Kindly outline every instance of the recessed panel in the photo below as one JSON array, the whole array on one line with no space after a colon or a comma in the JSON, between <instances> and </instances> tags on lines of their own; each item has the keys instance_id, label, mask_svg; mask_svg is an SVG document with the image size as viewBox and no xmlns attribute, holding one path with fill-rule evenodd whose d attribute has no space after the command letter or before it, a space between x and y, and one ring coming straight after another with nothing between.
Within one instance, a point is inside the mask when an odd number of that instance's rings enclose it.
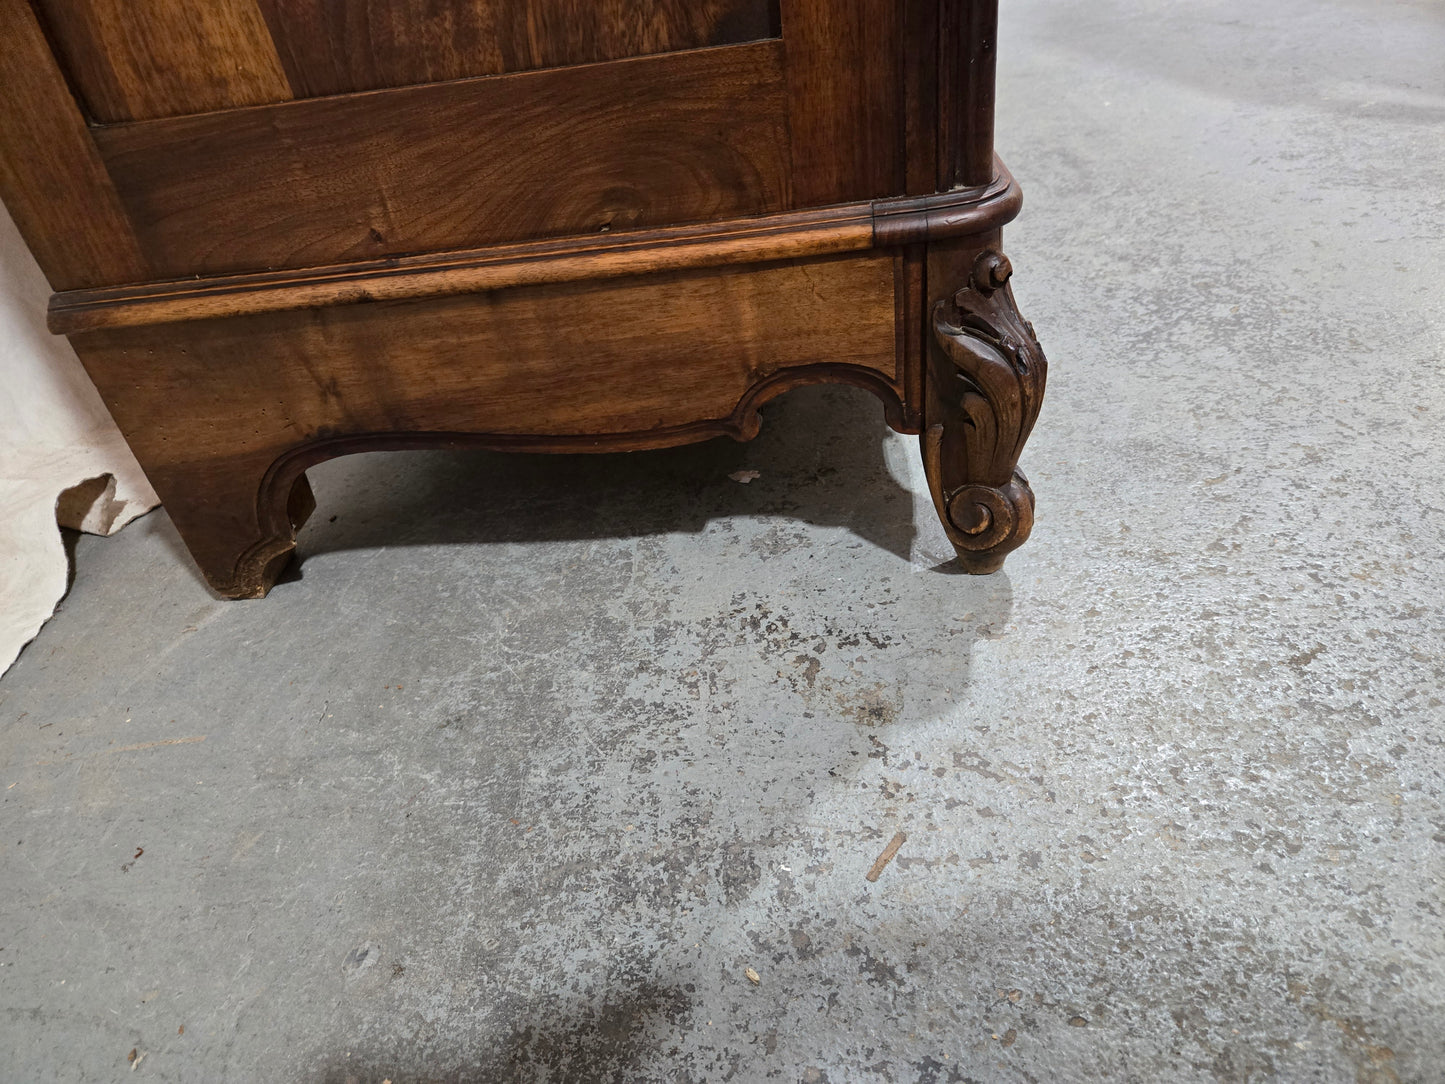
<instances>
[{"instance_id":1,"label":"recessed panel","mask_svg":"<svg viewBox=\"0 0 1445 1084\"><path fill-rule=\"evenodd\" d=\"M777 0L34 0L91 119L104 123L184 115L312 97L574 65L753 41L779 35Z\"/></svg>"},{"instance_id":2,"label":"recessed panel","mask_svg":"<svg viewBox=\"0 0 1445 1084\"><path fill-rule=\"evenodd\" d=\"M764 42L595 65L460 81L94 129L95 139L153 273L160 278L316 266L557 236L617 234L632 229L766 214L789 207L788 136L782 42Z\"/></svg>"}]
</instances>

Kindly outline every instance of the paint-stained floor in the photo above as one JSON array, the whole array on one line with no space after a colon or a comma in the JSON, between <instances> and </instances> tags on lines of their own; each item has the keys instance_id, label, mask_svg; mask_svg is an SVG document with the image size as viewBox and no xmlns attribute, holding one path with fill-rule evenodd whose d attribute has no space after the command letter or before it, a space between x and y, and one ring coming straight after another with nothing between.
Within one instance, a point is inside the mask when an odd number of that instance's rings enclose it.
<instances>
[{"instance_id":1,"label":"paint-stained floor","mask_svg":"<svg viewBox=\"0 0 1445 1084\"><path fill-rule=\"evenodd\" d=\"M301 571L263 603L223 604L205 592L163 512L108 540L80 539L72 595L0 685L0 1077L21 1081L1239 1081L1440 1081L1445 1060L1445 754L1445 203L1445 11L1410 0L1013 1L1009 0L1001 38L1000 147L1029 197L1007 240L1020 301L1053 357L1049 402L1024 460L1040 499L1036 536L995 578L951 576L911 440L891 435L866 392L806 389L774 404L758 441L604 459L429 454L358 456L312 472L321 510L303 534ZM874 882L866 876L899 832L906 838Z\"/></svg>"}]
</instances>

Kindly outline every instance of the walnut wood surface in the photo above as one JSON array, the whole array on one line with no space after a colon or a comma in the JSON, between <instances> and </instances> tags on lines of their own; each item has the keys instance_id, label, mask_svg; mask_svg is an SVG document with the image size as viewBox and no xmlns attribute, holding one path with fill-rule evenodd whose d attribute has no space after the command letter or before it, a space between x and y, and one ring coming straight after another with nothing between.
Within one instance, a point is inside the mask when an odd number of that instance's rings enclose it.
<instances>
[{"instance_id":1,"label":"walnut wood surface","mask_svg":"<svg viewBox=\"0 0 1445 1084\"><path fill-rule=\"evenodd\" d=\"M274 45L254 0L33 0L91 117L104 122L209 111L288 99L293 96Z\"/></svg>"},{"instance_id":2,"label":"walnut wood surface","mask_svg":"<svg viewBox=\"0 0 1445 1084\"><path fill-rule=\"evenodd\" d=\"M789 206L782 43L771 41L597 65L430 85L102 128L94 134L156 277L323 265L383 256L767 213Z\"/></svg>"},{"instance_id":3,"label":"walnut wood surface","mask_svg":"<svg viewBox=\"0 0 1445 1084\"><path fill-rule=\"evenodd\" d=\"M782 28L787 50L793 174L797 205L805 206L903 194L906 186L905 146L899 137L903 87L898 0L782 0Z\"/></svg>"},{"instance_id":4,"label":"walnut wood surface","mask_svg":"<svg viewBox=\"0 0 1445 1084\"><path fill-rule=\"evenodd\" d=\"M955 267L967 266L966 278L958 291L939 299L933 307L928 389L922 445L924 463L940 519L966 570L985 574L1001 569L1005 556L1026 542L1033 527L1035 498L1018 461L1039 414L1047 381L1047 361L1031 325L1019 313L1009 283L1013 272L1009 260L997 249L997 236L972 244L938 249L931 260L940 281Z\"/></svg>"},{"instance_id":5,"label":"walnut wood surface","mask_svg":"<svg viewBox=\"0 0 1445 1084\"><path fill-rule=\"evenodd\" d=\"M304 98L610 60L762 39L777 34L775 0L204 0L35 0L90 117L105 123L183 115Z\"/></svg>"},{"instance_id":6,"label":"walnut wood surface","mask_svg":"<svg viewBox=\"0 0 1445 1084\"><path fill-rule=\"evenodd\" d=\"M293 271L269 272L70 292L52 297L49 322L53 331L69 333L85 330L224 317L301 308L423 298L549 283L622 277L657 272L781 260L935 242L999 228L1016 215L1022 202L1019 187L1000 162L991 186L939 195L862 203L696 226L665 228L616 236L594 236L504 245L485 249Z\"/></svg>"},{"instance_id":7,"label":"walnut wood surface","mask_svg":"<svg viewBox=\"0 0 1445 1084\"><path fill-rule=\"evenodd\" d=\"M53 287L58 290L140 281L147 271L111 182L27 0L0 0L0 157L0 195Z\"/></svg>"},{"instance_id":8,"label":"walnut wood surface","mask_svg":"<svg viewBox=\"0 0 1445 1084\"><path fill-rule=\"evenodd\" d=\"M938 184L939 190L989 183L994 163L994 131L998 0L941 0L939 28L940 63L938 70L939 133Z\"/></svg>"},{"instance_id":9,"label":"walnut wood surface","mask_svg":"<svg viewBox=\"0 0 1445 1084\"><path fill-rule=\"evenodd\" d=\"M583 64L757 40L777 35L774 0L445 0L258 0L297 98Z\"/></svg>"},{"instance_id":10,"label":"walnut wood surface","mask_svg":"<svg viewBox=\"0 0 1445 1084\"><path fill-rule=\"evenodd\" d=\"M756 406L785 387L822 380L859 382L891 400L894 423L906 427L895 315L901 265L884 254L637 278L617 283L547 286L469 297L327 309L94 332L74 337L76 348L201 567L222 594L255 594L277 548L291 545L284 507L290 483L261 492L267 476L282 459L316 446L313 461L397 437L446 443L465 433L483 445L586 450L652 447L726 434L747 438L757 431Z\"/></svg>"},{"instance_id":11,"label":"walnut wood surface","mask_svg":"<svg viewBox=\"0 0 1445 1084\"><path fill-rule=\"evenodd\" d=\"M1009 290L999 228L1019 211L1019 189L992 156L996 0L213 0L0 0L0 190L56 287L51 326L67 331L209 581L230 598L265 594L313 502L303 472L319 460L368 448L479 445L540 450L621 450L756 433L759 403L797 384L841 380L874 390L895 428L922 433L925 470L945 528L967 571L990 572L1029 534L1034 498L1017 466L1044 391L1046 363Z\"/></svg>"},{"instance_id":12,"label":"walnut wood surface","mask_svg":"<svg viewBox=\"0 0 1445 1084\"><path fill-rule=\"evenodd\" d=\"M900 0L903 93L901 123L905 149L905 194L911 196L927 195L938 191L939 45L940 0Z\"/></svg>"},{"instance_id":13,"label":"walnut wood surface","mask_svg":"<svg viewBox=\"0 0 1445 1084\"><path fill-rule=\"evenodd\" d=\"M0 191L58 289L294 266L313 266L531 238L525 223L541 221L544 237L612 225L611 230L713 218L931 190L934 175L946 190L961 175L985 184L991 163L991 67L975 63L993 32L998 0L899 0L895 8L875 0L784 0L783 7L713 0L661 18L663 26L711 27L714 39L754 34L764 13L786 46L764 79L743 62L736 81L762 85L743 104L694 116L693 127L726 143L728 121L708 131L718 112L737 113L745 136L730 152L741 171L690 172L697 158L685 137L678 162L667 143L685 109L664 107L649 141L673 173L661 177L635 144L604 155L610 165L629 170L590 194L530 203L507 185L509 151L519 157L521 173L537 156L522 132L489 147L471 146L461 126L439 133L436 117L416 116L425 102L447 107L450 92L436 87L387 115L388 91L331 98L310 126L304 117L241 109L177 119L175 128L121 125L88 130L25 0L0 0L7 33L0 113ZM145 83L134 92L158 95L190 68L219 94L198 103L249 102L274 68L246 0L223 0L167 15L181 0L42 0L55 47L100 71L97 95L122 101L117 72ZM314 49L331 51L335 34L376 36L369 65L402 40L382 33L398 9L347 3L326 8L342 29L314 24ZM578 80L551 84L552 128L579 160L606 141L565 120L570 112L590 122L589 67ZM492 231L446 218L473 216L469 195L494 191L500 173L499 226ZM545 51L568 33L566 20L527 17L529 47ZM689 69L661 66L661 80L638 100L668 98L686 86ZM405 141L412 126L426 147L389 165L377 158ZM563 0L487 0L500 8L536 13ZM136 50L184 51L149 75ZM120 208L105 169L95 161L99 141L126 193ZM426 8L452 27L467 21L446 1L436 0ZM227 49L253 52L253 59L227 68L216 61ZM773 128L761 147L746 139L750 119ZM728 198L752 167L760 190ZM479 95L503 110L510 108L506 91ZM403 220L402 238L387 235L392 214ZM572 166L558 160L553 187ZM766 146L786 132L785 146Z\"/></svg>"}]
</instances>

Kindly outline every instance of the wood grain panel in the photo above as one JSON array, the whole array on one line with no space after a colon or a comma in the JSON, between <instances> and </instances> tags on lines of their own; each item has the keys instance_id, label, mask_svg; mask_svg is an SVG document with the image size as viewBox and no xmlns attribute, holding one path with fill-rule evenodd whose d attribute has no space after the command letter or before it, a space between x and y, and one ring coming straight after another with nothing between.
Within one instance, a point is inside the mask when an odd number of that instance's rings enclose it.
<instances>
[{"instance_id":1,"label":"wood grain panel","mask_svg":"<svg viewBox=\"0 0 1445 1084\"><path fill-rule=\"evenodd\" d=\"M901 195L906 189L904 95L901 49L902 8L897 0L782 0L782 26L787 55L794 191L798 207Z\"/></svg>"},{"instance_id":2,"label":"wood grain panel","mask_svg":"<svg viewBox=\"0 0 1445 1084\"><path fill-rule=\"evenodd\" d=\"M0 0L0 173L0 195L53 288L60 290L138 282L148 277L128 223L81 114L26 0Z\"/></svg>"},{"instance_id":3,"label":"wood grain panel","mask_svg":"<svg viewBox=\"0 0 1445 1084\"><path fill-rule=\"evenodd\" d=\"M62 59L91 116L102 123L179 115L287 100L293 95L256 0L34 0Z\"/></svg>"},{"instance_id":4,"label":"wood grain panel","mask_svg":"<svg viewBox=\"0 0 1445 1084\"><path fill-rule=\"evenodd\" d=\"M297 98L596 62L756 40L776 35L776 0L347 0L258 0Z\"/></svg>"},{"instance_id":5,"label":"wood grain panel","mask_svg":"<svg viewBox=\"0 0 1445 1084\"><path fill-rule=\"evenodd\" d=\"M530 238L595 233L767 213L788 207L787 124L781 42L772 41L588 66L453 82L97 129L95 138L156 274L174 276L313 266L426 251L459 249Z\"/></svg>"},{"instance_id":6,"label":"wood grain panel","mask_svg":"<svg viewBox=\"0 0 1445 1084\"><path fill-rule=\"evenodd\" d=\"M322 437L379 432L465 432L522 435L592 435L642 433L728 416L751 385L785 368L813 364L853 364L894 378L898 367L895 331L895 258L881 254L641 277L611 283L540 286L480 295L261 315L160 327L97 331L74 338L90 354L99 346L108 359L91 367L123 427L139 429L138 448L154 461L224 457L251 443L259 430L288 445Z\"/></svg>"}]
</instances>

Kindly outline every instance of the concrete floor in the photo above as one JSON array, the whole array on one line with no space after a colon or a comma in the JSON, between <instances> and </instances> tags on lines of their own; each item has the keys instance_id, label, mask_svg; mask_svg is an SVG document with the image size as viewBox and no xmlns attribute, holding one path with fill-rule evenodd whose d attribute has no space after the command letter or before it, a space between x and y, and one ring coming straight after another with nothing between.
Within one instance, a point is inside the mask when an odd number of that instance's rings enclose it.
<instances>
[{"instance_id":1,"label":"concrete floor","mask_svg":"<svg viewBox=\"0 0 1445 1084\"><path fill-rule=\"evenodd\" d=\"M1445 663L1445 8L1423 0L1008 0L1002 46L1000 145L1030 198L1009 239L1020 299L1054 358L1050 398L1025 460L1041 502L1035 539L995 578L952 577L910 440L890 435L867 394L815 389L777 404L759 441L608 459L425 455L356 457L313 472L322 511L302 537L302 574L256 605L215 602L194 575L163 512L106 541L79 541L75 590L0 687L0 1078L26 1082L130 1079L177 1081L1445 1081L1445 810L1442 806ZM897 831L908 841L875 885L863 876Z\"/></svg>"}]
</instances>

